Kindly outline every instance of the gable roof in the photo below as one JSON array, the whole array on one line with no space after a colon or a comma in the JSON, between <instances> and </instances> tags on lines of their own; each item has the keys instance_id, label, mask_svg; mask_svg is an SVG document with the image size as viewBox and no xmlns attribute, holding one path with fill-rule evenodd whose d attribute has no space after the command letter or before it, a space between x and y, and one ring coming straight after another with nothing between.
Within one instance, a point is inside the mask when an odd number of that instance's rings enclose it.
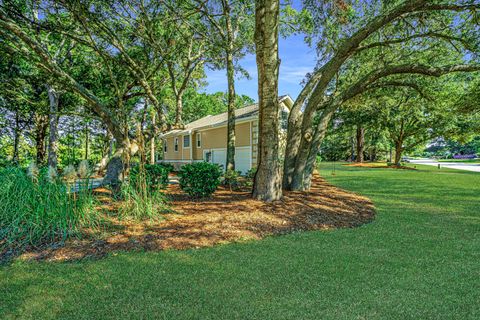
<instances>
[{"instance_id":1,"label":"gable roof","mask_svg":"<svg viewBox=\"0 0 480 320\"><path fill-rule=\"evenodd\" d=\"M228 118L228 114L229 113L225 112L217 115L209 115L189 123L185 125L184 129L177 129L166 132L159 137L164 137L173 135L184 134L189 134L193 131L198 130L202 128L219 126L226 125ZM235 119L236 121L249 118L258 115L258 103L235 110ZM279 103L288 100L293 101L288 95L284 95L279 98Z\"/></svg>"}]
</instances>

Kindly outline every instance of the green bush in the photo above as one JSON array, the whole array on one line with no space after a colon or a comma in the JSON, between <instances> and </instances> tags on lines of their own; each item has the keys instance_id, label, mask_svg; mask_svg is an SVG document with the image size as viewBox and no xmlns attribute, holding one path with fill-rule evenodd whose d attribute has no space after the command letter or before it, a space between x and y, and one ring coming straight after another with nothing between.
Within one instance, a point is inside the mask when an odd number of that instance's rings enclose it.
<instances>
[{"instance_id":1,"label":"green bush","mask_svg":"<svg viewBox=\"0 0 480 320\"><path fill-rule=\"evenodd\" d=\"M224 185L229 186L230 190L235 189L239 187L239 181L240 173L239 171L231 170L227 170L224 175Z\"/></svg>"},{"instance_id":2,"label":"green bush","mask_svg":"<svg viewBox=\"0 0 480 320\"><path fill-rule=\"evenodd\" d=\"M248 187L252 187L254 182L255 175L257 170L257 168L252 168L248 170L245 175L245 185Z\"/></svg>"},{"instance_id":3,"label":"green bush","mask_svg":"<svg viewBox=\"0 0 480 320\"><path fill-rule=\"evenodd\" d=\"M11 167L0 170L0 252L7 250L18 250L28 246L36 246L64 240L73 235L78 234L79 229L83 226L94 226L99 222L94 200L88 188L83 188L75 194L67 192L70 188L57 178L53 181L47 170L32 170L28 173L18 167Z\"/></svg>"},{"instance_id":4,"label":"green bush","mask_svg":"<svg viewBox=\"0 0 480 320\"><path fill-rule=\"evenodd\" d=\"M206 162L195 162L197 163L187 164L182 166L178 174L180 178L179 182L182 190L191 196L198 198L207 197L214 193L220 183L220 178L222 174L220 167L218 165Z\"/></svg>"},{"instance_id":5,"label":"green bush","mask_svg":"<svg viewBox=\"0 0 480 320\"><path fill-rule=\"evenodd\" d=\"M152 189L165 189L168 184L168 176L171 171L171 165L156 164L150 165L146 163L144 167L145 169L145 175L147 186ZM134 185L139 178L139 166L136 166L131 169L130 174L130 179Z\"/></svg>"}]
</instances>

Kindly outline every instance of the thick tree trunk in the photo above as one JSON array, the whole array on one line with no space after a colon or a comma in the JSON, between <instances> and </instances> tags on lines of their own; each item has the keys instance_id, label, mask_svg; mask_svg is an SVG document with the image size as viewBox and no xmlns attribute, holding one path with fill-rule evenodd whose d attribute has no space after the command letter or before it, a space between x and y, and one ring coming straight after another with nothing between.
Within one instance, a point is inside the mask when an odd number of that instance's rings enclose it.
<instances>
[{"instance_id":1,"label":"thick tree trunk","mask_svg":"<svg viewBox=\"0 0 480 320\"><path fill-rule=\"evenodd\" d=\"M132 156L136 154L138 150L138 146L136 142L131 140L127 138L123 138L119 143L117 139L118 146L113 155L110 159L107 165L106 175L105 176L103 182L104 185L110 185L115 188L118 188L124 177L123 175L125 167L125 165L128 165L128 159ZM124 162L126 156L127 163Z\"/></svg>"},{"instance_id":2,"label":"thick tree trunk","mask_svg":"<svg viewBox=\"0 0 480 320\"><path fill-rule=\"evenodd\" d=\"M293 177L295 166L296 158L300 144L303 115L301 111L305 103L310 96L318 81L321 76L321 73L315 73L310 79L300 93L290 111L288 121L288 125L285 155L284 154L283 184L283 188L289 190Z\"/></svg>"},{"instance_id":3,"label":"thick tree trunk","mask_svg":"<svg viewBox=\"0 0 480 320\"><path fill-rule=\"evenodd\" d=\"M47 132L48 124L48 116L40 114L37 114L35 118L35 132L36 154L36 161L38 165L42 165L45 161L46 151L45 140Z\"/></svg>"},{"instance_id":4,"label":"thick tree trunk","mask_svg":"<svg viewBox=\"0 0 480 320\"><path fill-rule=\"evenodd\" d=\"M296 160L301 140L301 122L297 120L291 123L289 120L289 125L287 133L287 141L286 145L284 165L283 188L290 191L295 169Z\"/></svg>"},{"instance_id":5,"label":"thick tree trunk","mask_svg":"<svg viewBox=\"0 0 480 320\"><path fill-rule=\"evenodd\" d=\"M57 161L58 143L57 145L58 137L58 124L59 118L58 111L59 99L59 95L57 91L51 85L47 85L50 109L49 110L49 133L48 156L48 160L47 162L48 166L57 169Z\"/></svg>"},{"instance_id":6,"label":"thick tree trunk","mask_svg":"<svg viewBox=\"0 0 480 320\"><path fill-rule=\"evenodd\" d=\"M335 106L331 105L325 107L321 115L318 123L312 135L309 130L303 138L301 142L296 161L290 189L298 191L308 190L311 185L311 180L316 164L316 158L325 135L331 118L336 108Z\"/></svg>"},{"instance_id":7,"label":"thick tree trunk","mask_svg":"<svg viewBox=\"0 0 480 320\"><path fill-rule=\"evenodd\" d=\"M356 136L356 154L357 154L356 158L356 162L359 163L363 163L364 161L364 155L365 135L365 131L363 127L359 125L357 125Z\"/></svg>"},{"instance_id":8,"label":"thick tree trunk","mask_svg":"<svg viewBox=\"0 0 480 320\"><path fill-rule=\"evenodd\" d=\"M235 170L235 90L234 67L233 57L234 45L233 47L234 36L231 23L230 8L228 1L224 1L224 13L226 21L226 32L227 40L226 61L227 77L228 87L228 112L227 135L227 149L226 170Z\"/></svg>"},{"instance_id":9,"label":"thick tree trunk","mask_svg":"<svg viewBox=\"0 0 480 320\"><path fill-rule=\"evenodd\" d=\"M395 141L395 157L394 164L398 166L402 165L401 164L401 159L403 151L403 141L399 140L397 141Z\"/></svg>"},{"instance_id":10,"label":"thick tree trunk","mask_svg":"<svg viewBox=\"0 0 480 320\"><path fill-rule=\"evenodd\" d=\"M279 13L279 0L256 0L256 23L255 36L258 77L259 107L259 128L258 151L259 161L253 189L253 197L265 201L272 201L280 199L282 195L282 174L280 162L279 127L278 79L280 61L278 55L278 35Z\"/></svg>"}]
</instances>

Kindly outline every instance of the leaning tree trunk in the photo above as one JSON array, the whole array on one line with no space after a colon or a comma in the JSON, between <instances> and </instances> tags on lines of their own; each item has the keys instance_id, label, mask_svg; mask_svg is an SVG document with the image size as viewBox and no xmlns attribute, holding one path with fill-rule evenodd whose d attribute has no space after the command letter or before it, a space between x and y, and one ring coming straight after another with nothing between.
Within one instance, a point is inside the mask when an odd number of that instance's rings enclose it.
<instances>
[{"instance_id":1,"label":"leaning tree trunk","mask_svg":"<svg viewBox=\"0 0 480 320\"><path fill-rule=\"evenodd\" d=\"M300 146L303 115L302 109L306 100L310 98L310 96L318 81L322 73L315 73L310 79L302 90L291 108L288 120L288 127L286 141L286 147L284 157L283 180L283 188L289 191L292 181L295 167L296 157Z\"/></svg>"},{"instance_id":2,"label":"leaning tree trunk","mask_svg":"<svg viewBox=\"0 0 480 320\"><path fill-rule=\"evenodd\" d=\"M363 163L364 161L364 155L365 135L365 130L362 126L358 125L357 127L356 134L356 155L357 153L356 162L359 163Z\"/></svg>"},{"instance_id":3,"label":"leaning tree trunk","mask_svg":"<svg viewBox=\"0 0 480 320\"><path fill-rule=\"evenodd\" d=\"M257 66L258 72L259 112L258 167L254 182L253 197L265 201L273 201L282 198L282 174L280 162L279 117L278 86L279 67L280 61L278 55L279 0L256 0L255 6L256 12L255 16L256 20L255 37Z\"/></svg>"},{"instance_id":4,"label":"leaning tree trunk","mask_svg":"<svg viewBox=\"0 0 480 320\"><path fill-rule=\"evenodd\" d=\"M330 105L325 107L320 116L319 121L312 135L308 134L308 139L304 137L302 140L297 156L292 182L290 186L290 190L302 191L310 189L312 176L315 169L317 155L326 133L328 126L328 124L335 111L336 107L335 105Z\"/></svg>"},{"instance_id":5,"label":"leaning tree trunk","mask_svg":"<svg viewBox=\"0 0 480 320\"><path fill-rule=\"evenodd\" d=\"M48 116L41 114L37 114L35 118L35 132L36 154L36 161L38 165L42 165L44 163L46 154L45 141L48 125Z\"/></svg>"},{"instance_id":6,"label":"leaning tree trunk","mask_svg":"<svg viewBox=\"0 0 480 320\"><path fill-rule=\"evenodd\" d=\"M47 87L50 107L49 112L49 133L48 156L48 160L47 162L48 166L56 169L57 167L58 138L58 125L59 117L58 113L59 99L59 95L55 88L48 85Z\"/></svg>"},{"instance_id":7,"label":"leaning tree trunk","mask_svg":"<svg viewBox=\"0 0 480 320\"><path fill-rule=\"evenodd\" d=\"M225 9L227 42L226 59L228 91L228 106L227 137L227 145L226 170L235 170L235 99L235 88L234 69L233 54L234 48L233 46L234 36L231 23L230 8L229 3L225 2Z\"/></svg>"}]
</instances>

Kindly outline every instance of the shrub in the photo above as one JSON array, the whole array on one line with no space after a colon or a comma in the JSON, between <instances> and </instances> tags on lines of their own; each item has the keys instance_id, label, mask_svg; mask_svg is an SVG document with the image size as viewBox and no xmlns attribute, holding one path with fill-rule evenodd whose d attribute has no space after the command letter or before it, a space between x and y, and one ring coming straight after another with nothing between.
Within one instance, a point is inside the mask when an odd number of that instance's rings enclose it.
<instances>
[{"instance_id":1,"label":"shrub","mask_svg":"<svg viewBox=\"0 0 480 320\"><path fill-rule=\"evenodd\" d=\"M96 226L98 219L93 198L88 189L74 195L68 193L67 186L57 179L53 184L47 170L31 170L27 173L20 169L11 167L0 170L0 252L9 249L18 250L30 245L34 246L46 244L65 239L76 234L82 226Z\"/></svg>"},{"instance_id":2,"label":"shrub","mask_svg":"<svg viewBox=\"0 0 480 320\"><path fill-rule=\"evenodd\" d=\"M147 186L152 189L165 189L168 184L168 176L170 172L170 167L162 164L156 164L152 165L146 164L144 165L145 171L145 177ZM139 166L134 166L130 171L130 179L134 185L140 177L139 176Z\"/></svg>"},{"instance_id":3,"label":"shrub","mask_svg":"<svg viewBox=\"0 0 480 320\"><path fill-rule=\"evenodd\" d=\"M196 162L198 163L186 164L180 169L179 174L180 179L179 182L182 190L191 196L196 198L207 197L214 193L220 183L221 171L218 165L206 162Z\"/></svg>"},{"instance_id":4,"label":"shrub","mask_svg":"<svg viewBox=\"0 0 480 320\"><path fill-rule=\"evenodd\" d=\"M248 170L245 175L245 182L247 187L252 187L253 185L254 180L257 169L258 168L252 168Z\"/></svg>"},{"instance_id":5,"label":"shrub","mask_svg":"<svg viewBox=\"0 0 480 320\"><path fill-rule=\"evenodd\" d=\"M232 170L230 169L226 171L224 175L224 184L228 186L229 186L231 192L233 188L234 189L239 187L239 182L240 172L238 171Z\"/></svg>"}]
</instances>

